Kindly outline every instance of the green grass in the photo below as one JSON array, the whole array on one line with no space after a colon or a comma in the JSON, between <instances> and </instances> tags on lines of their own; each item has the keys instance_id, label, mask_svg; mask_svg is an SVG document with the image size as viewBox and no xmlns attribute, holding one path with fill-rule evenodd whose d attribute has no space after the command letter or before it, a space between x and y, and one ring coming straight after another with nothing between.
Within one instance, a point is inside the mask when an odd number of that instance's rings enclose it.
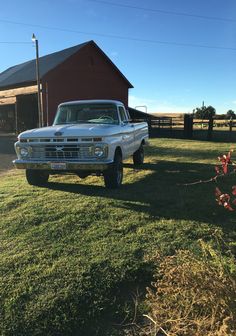
<instances>
[{"instance_id":1,"label":"green grass","mask_svg":"<svg viewBox=\"0 0 236 336\"><path fill-rule=\"evenodd\" d=\"M221 231L225 241L233 246L236 235L236 220L235 213L230 213L215 204L214 183L186 186L182 184L212 177L218 155L225 153L232 147L228 144L166 139L153 139L147 151L146 162L138 169L134 169L131 159L125 163L124 185L118 190L105 190L101 177L91 177L81 180L75 176L52 176L47 188L32 187L27 184L22 171L12 171L1 177L0 188L0 277L0 325L1 335L23 336L34 335L110 335L123 335L118 326L126 316L132 315L132 295L137 289L143 295L152 278L152 265L145 261L145 256L154 254L157 250L166 255L174 253L178 249L191 249L197 253L199 238L211 243L216 230ZM220 188L229 188L234 182L232 177L220 182Z\"/></svg>"}]
</instances>

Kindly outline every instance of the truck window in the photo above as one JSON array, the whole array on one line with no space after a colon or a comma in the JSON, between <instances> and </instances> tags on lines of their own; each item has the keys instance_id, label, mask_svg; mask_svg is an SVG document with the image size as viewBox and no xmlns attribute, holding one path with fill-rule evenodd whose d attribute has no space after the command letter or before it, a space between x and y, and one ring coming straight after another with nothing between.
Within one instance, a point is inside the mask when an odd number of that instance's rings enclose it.
<instances>
[{"instance_id":1,"label":"truck window","mask_svg":"<svg viewBox=\"0 0 236 336\"><path fill-rule=\"evenodd\" d=\"M123 107L119 106L119 110L120 118L122 122L125 121L127 121L127 116Z\"/></svg>"},{"instance_id":2,"label":"truck window","mask_svg":"<svg viewBox=\"0 0 236 336\"><path fill-rule=\"evenodd\" d=\"M78 104L66 104L59 106L56 117L55 118L54 125L69 124L89 123L114 124L119 124L118 113L116 105L108 103L88 103L84 104L80 103Z\"/></svg>"}]
</instances>

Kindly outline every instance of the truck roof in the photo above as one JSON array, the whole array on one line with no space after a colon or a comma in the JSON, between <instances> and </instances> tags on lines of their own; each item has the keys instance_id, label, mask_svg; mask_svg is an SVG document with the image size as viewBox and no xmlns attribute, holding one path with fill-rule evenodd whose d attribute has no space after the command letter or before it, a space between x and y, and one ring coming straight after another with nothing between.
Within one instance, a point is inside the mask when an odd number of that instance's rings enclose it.
<instances>
[{"instance_id":1,"label":"truck roof","mask_svg":"<svg viewBox=\"0 0 236 336\"><path fill-rule=\"evenodd\" d=\"M119 105L125 105L121 102L116 100L112 100L96 99L93 99L89 100L79 100L64 102L60 104L59 105L59 106L71 104L78 104L95 103L109 103Z\"/></svg>"}]
</instances>

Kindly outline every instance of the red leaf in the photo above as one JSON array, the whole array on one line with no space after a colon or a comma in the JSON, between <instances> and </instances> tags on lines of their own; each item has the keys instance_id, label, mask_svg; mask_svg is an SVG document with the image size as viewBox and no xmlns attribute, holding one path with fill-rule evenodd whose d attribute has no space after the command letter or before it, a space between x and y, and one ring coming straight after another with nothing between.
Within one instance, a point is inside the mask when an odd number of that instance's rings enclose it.
<instances>
[{"instance_id":1,"label":"red leaf","mask_svg":"<svg viewBox=\"0 0 236 336\"><path fill-rule=\"evenodd\" d=\"M227 163L222 166L223 168L223 173L226 174L228 173L228 164Z\"/></svg>"},{"instance_id":2,"label":"red leaf","mask_svg":"<svg viewBox=\"0 0 236 336\"><path fill-rule=\"evenodd\" d=\"M215 170L218 176L220 173L220 167L219 166L215 166Z\"/></svg>"},{"instance_id":3,"label":"red leaf","mask_svg":"<svg viewBox=\"0 0 236 336\"><path fill-rule=\"evenodd\" d=\"M226 201L228 203L230 200L230 195L226 193L222 194L221 194L219 198L219 199L222 203L223 205Z\"/></svg>"},{"instance_id":4,"label":"red leaf","mask_svg":"<svg viewBox=\"0 0 236 336\"><path fill-rule=\"evenodd\" d=\"M219 197L222 193L218 187L216 187L215 190L215 196Z\"/></svg>"},{"instance_id":5,"label":"red leaf","mask_svg":"<svg viewBox=\"0 0 236 336\"><path fill-rule=\"evenodd\" d=\"M232 194L236 196L236 185L235 185L233 186L232 187Z\"/></svg>"},{"instance_id":6,"label":"red leaf","mask_svg":"<svg viewBox=\"0 0 236 336\"><path fill-rule=\"evenodd\" d=\"M236 205L236 200L235 198L232 202L233 205Z\"/></svg>"},{"instance_id":7,"label":"red leaf","mask_svg":"<svg viewBox=\"0 0 236 336\"><path fill-rule=\"evenodd\" d=\"M216 188L216 201L217 201L219 205L226 207L227 205L228 203L229 205L230 199L230 195L225 193L223 195L220 191L219 188Z\"/></svg>"},{"instance_id":8,"label":"red leaf","mask_svg":"<svg viewBox=\"0 0 236 336\"><path fill-rule=\"evenodd\" d=\"M226 157L227 164L228 163L230 163L231 157L231 151L229 151Z\"/></svg>"},{"instance_id":9,"label":"red leaf","mask_svg":"<svg viewBox=\"0 0 236 336\"><path fill-rule=\"evenodd\" d=\"M234 211L235 210L231 207L230 203L226 202L225 202L223 206L224 206L224 208L230 211Z\"/></svg>"}]
</instances>

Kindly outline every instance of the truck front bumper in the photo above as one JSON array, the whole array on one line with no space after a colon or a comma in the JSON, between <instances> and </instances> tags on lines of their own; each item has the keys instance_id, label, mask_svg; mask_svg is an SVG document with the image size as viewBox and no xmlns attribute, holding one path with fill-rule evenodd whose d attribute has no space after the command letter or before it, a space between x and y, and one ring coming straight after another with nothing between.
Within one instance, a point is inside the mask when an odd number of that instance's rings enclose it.
<instances>
[{"instance_id":1,"label":"truck front bumper","mask_svg":"<svg viewBox=\"0 0 236 336\"><path fill-rule=\"evenodd\" d=\"M14 166L18 169L29 169L44 170L53 171L58 170L63 171L61 170L68 171L104 171L108 169L109 167L113 162L114 161L98 162L81 162L63 161L63 160L59 162L57 161L50 162L40 161L29 161L17 159L13 161Z\"/></svg>"}]
</instances>

